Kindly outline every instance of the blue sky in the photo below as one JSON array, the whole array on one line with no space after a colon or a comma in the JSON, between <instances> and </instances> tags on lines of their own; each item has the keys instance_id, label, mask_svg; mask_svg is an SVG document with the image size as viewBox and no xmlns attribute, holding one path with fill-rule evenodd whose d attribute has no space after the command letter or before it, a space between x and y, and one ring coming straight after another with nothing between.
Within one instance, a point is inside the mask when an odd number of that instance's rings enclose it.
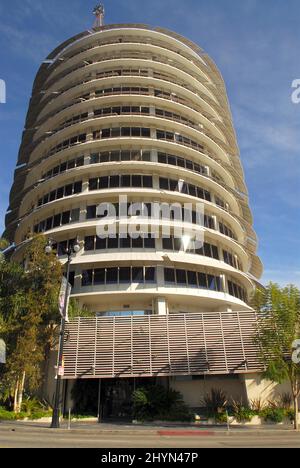
<instances>
[{"instance_id":1,"label":"blue sky","mask_svg":"<svg viewBox=\"0 0 300 468\"><path fill-rule=\"evenodd\" d=\"M255 222L255 228L260 239L259 252L265 267L264 282L271 280L284 284L292 282L300 285L300 163L300 105L291 103L291 82L300 76L299 50L300 46L300 1L296 0L155 0L148 1L131 0L106 0L106 23L139 22L168 28L184 35L196 42L215 60L223 75L226 83L232 110ZM92 26L93 20L91 12L97 0L0 0L0 79L5 79L7 86L7 105L0 104L0 147L1 151L0 194L0 229L2 229L5 212L8 204L8 196L33 80L41 61L62 41Z\"/></svg>"}]
</instances>

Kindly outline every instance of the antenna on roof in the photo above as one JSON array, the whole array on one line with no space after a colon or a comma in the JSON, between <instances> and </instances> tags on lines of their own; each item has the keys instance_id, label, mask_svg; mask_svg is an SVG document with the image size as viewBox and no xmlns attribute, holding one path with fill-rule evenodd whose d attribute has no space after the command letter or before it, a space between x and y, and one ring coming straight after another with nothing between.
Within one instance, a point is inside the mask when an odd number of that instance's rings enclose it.
<instances>
[{"instance_id":1,"label":"antenna on roof","mask_svg":"<svg viewBox=\"0 0 300 468\"><path fill-rule=\"evenodd\" d=\"M99 4L94 8L93 13L94 14L96 18L93 26L94 30L96 28L102 27L104 24L104 19L105 11L104 6L103 4Z\"/></svg>"}]
</instances>

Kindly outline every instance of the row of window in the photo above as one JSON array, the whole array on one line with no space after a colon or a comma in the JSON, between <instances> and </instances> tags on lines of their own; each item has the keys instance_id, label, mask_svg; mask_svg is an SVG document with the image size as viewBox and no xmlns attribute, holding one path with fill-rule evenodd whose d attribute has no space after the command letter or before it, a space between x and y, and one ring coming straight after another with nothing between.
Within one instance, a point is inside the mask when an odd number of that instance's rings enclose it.
<instances>
[{"instance_id":1,"label":"row of window","mask_svg":"<svg viewBox=\"0 0 300 468\"><path fill-rule=\"evenodd\" d=\"M151 161L151 155L150 151L142 150L116 150L118 151L103 152L95 153L91 154L90 160L90 164L94 164L111 162L128 161Z\"/></svg>"},{"instance_id":2,"label":"row of window","mask_svg":"<svg viewBox=\"0 0 300 468\"><path fill-rule=\"evenodd\" d=\"M90 191L124 187L143 188L153 188L153 177L149 175L133 175L128 174L124 175L117 175L105 176L89 179L89 189ZM205 200L211 202L211 196L210 192L200 187L181 181L165 178L159 178L159 186L161 190L175 191ZM82 181L78 181L54 190L44 196L38 200L38 206L40 206L62 198L77 194L82 192ZM225 202L216 196L216 201L219 206L225 207Z\"/></svg>"},{"instance_id":3,"label":"row of window","mask_svg":"<svg viewBox=\"0 0 300 468\"><path fill-rule=\"evenodd\" d=\"M71 117L73 118L68 119L62 123L59 127L54 130L54 132L56 132L73 125L84 121L88 119L88 112L86 112L81 114Z\"/></svg>"},{"instance_id":4,"label":"row of window","mask_svg":"<svg viewBox=\"0 0 300 468\"><path fill-rule=\"evenodd\" d=\"M90 251L112 249L134 249L138 248L143 249L156 249L156 242L155 238L151 238L151 234L145 234L145 237L139 237L135 239L129 236L121 237L117 234L115 238L110 237L102 239L97 236L89 236L85 237L85 251Z\"/></svg>"},{"instance_id":5,"label":"row of window","mask_svg":"<svg viewBox=\"0 0 300 468\"><path fill-rule=\"evenodd\" d=\"M74 168L83 166L84 164L84 158L85 157L81 156L79 157L60 164L56 166L50 170L46 173L42 175L42 179L48 179L54 177L59 174L65 172Z\"/></svg>"},{"instance_id":6,"label":"row of window","mask_svg":"<svg viewBox=\"0 0 300 468\"><path fill-rule=\"evenodd\" d=\"M77 181L79 182L72 183L54 190L44 196L38 200L38 206L42 206L43 205L62 198L77 194L82 192L82 181Z\"/></svg>"},{"instance_id":7,"label":"row of window","mask_svg":"<svg viewBox=\"0 0 300 468\"><path fill-rule=\"evenodd\" d=\"M51 229L79 221L80 215L80 210L78 207L77 209L69 210L62 213L57 214L46 219L40 222L34 226L34 233L40 233L51 230Z\"/></svg>"},{"instance_id":8,"label":"row of window","mask_svg":"<svg viewBox=\"0 0 300 468\"><path fill-rule=\"evenodd\" d=\"M103 95L117 95L122 94L145 95L153 95L157 97L169 100L183 104L189 106L189 103L184 99L178 96L174 93L170 93L160 89L155 89L153 90L146 87L130 86L114 86L116 87L105 88L99 89L95 91L96 98ZM162 77L159 74L158 78Z\"/></svg>"},{"instance_id":9,"label":"row of window","mask_svg":"<svg viewBox=\"0 0 300 468\"><path fill-rule=\"evenodd\" d=\"M199 150L202 151L204 150L204 147L191 139L183 136L177 133L166 131L161 130L157 130L156 133L157 139L160 140L174 141L174 142L183 144L187 146L190 146Z\"/></svg>"},{"instance_id":10,"label":"row of window","mask_svg":"<svg viewBox=\"0 0 300 468\"><path fill-rule=\"evenodd\" d=\"M60 226L79 221L80 215L80 208L66 211L50 217L40 222L34 226L34 232L39 233L47 231ZM132 203L127 203L127 212L129 217L133 215L138 216L152 217L152 215L156 214L155 203L140 203L141 209L139 210L133 210ZM105 218L108 214L108 210L103 214L97 214L97 205L88 205L86 211L86 219L88 220ZM199 224L199 217L196 212L192 211L188 213L183 207L182 210L182 220L189 218L193 224ZM230 228L227 227L223 222L219 221L219 231L223 234L236 240L236 237ZM217 230L213 216L204 215L204 227L214 230ZM172 209L170 213L162 211L161 214L161 219L175 219L175 213ZM115 216L119 218L120 208L119 203L113 203L112 205L115 210Z\"/></svg>"},{"instance_id":11,"label":"row of window","mask_svg":"<svg viewBox=\"0 0 300 468\"><path fill-rule=\"evenodd\" d=\"M152 176L144 175L113 175L111 176L107 176L95 178L89 180L89 190L95 190L113 188L125 187L146 188L153 188L153 180Z\"/></svg>"},{"instance_id":12,"label":"row of window","mask_svg":"<svg viewBox=\"0 0 300 468\"><path fill-rule=\"evenodd\" d=\"M126 137L134 137L151 138L151 129L142 127L117 127L115 128L108 128L97 130L93 132L93 140ZM159 140L173 141L193 148L198 150L203 151L204 147L198 143L177 133L169 132L160 130L156 130L156 138ZM56 153L78 144L86 142L86 134L80 134L66 140L52 148L48 154L50 156Z\"/></svg>"},{"instance_id":13,"label":"row of window","mask_svg":"<svg viewBox=\"0 0 300 468\"><path fill-rule=\"evenodd\" d=\"M219 222L219 228L220 232L226 236L231 238L235 240L237 240L237 238L235 234L233 232L225 223L221 222Z\"/></svg>"},{"instance_id":14,"label":"row of window","mask_svg":"<svg viewBox=\"0 0 300 468\"><path fill-rule=\"evenodd\" d=\"M200 272L192 271L187 271L182 269L166 268L164 270L164 279L166 284L174 284L180 286L192 287L196 287L202 289L207 289L222 292L223 288L221 277Z\"/></svg>"},{"instance_id":15,"label":"row of window","mask_svg":"<svg viewBox=\"0 0 300 468\"><path fill-rule=\"evenodd\" d=\"M137 114L150 115L150 107L144 106L114 106L108 107L101 108L94 110L94 116L96 117L114 115L120 115ZM155 115L159 117L163 117L169 119L181 122L187 125L194 127L197 125L192 121L178 114L161 109L155 109ZM77 123L87 120L88 116L87 112L75 116L65 121L58 129L54 130L57 131Z\"/></svg>"},{"instance_id":16,"label":"row of window","mask_svg":"<svg viewBox=\"0 0 300 468\"><path fill-rule=\"evenodd\" d=\"M150 92L149 88L145 87L131 86L114 86L116 87L105 88L99 89L95 91L95 96L98 97L102 95L119 94L131 94L144 95L148 95Z\"/></svg>"},{"instance_id":17,"label":"row of window","mask_svg":"<svg viewBox=\"0 0 300 468\"><path fill-rule=\"evenodd\" d=\"M156 239L149 233L135 239L130 236L120 236L117 233L115 237L108 237L103 239L96 236L86 236L84 240L84 251L89 252L98 250L123 249L156 249ZM186 249L186 253L195 254L212 258L218 260L220 259L218 247L209 243L204 243L202 247L195 249L191 241L191 245ZM182 239L171 236L167 238L162 238L162 246L163 250L177 251L181 251L183 247L182 243ZM69 239L71 240L61 241L53 245L54 250L56 250L59 257L65 255L68 249L74 245L76 239ZM237 269L242 270L242 265L236 256L225 250L223 250L223 258L224 262Z\"/></svg>"},{"instance_id":18,"label":"row of window","mask_svg":"<svg viewBox=\"0 0 300 468\"><path fill-rule=\"evenodd\" d=\"M114 268L105 268L85 270L82 273L82 286L103 285L117 284L121 284L140 283L138 284L156 283L156 268L152 267L116 267Z\"/></svg>"},{"instance_id":19,"label":"row of window","mask_svg":"<svg viewBox=\"0 0 300 468\"><path fill-rule=\"evenodd\" d=\"M156 267L114 267L110 268L105 268L82 270L82 287L90 286L139 283L140 284L152 284L156 283L157 271ZM197 288L220 292L224 292L222 280L220 276L195 271L171 268L164 268L164 281L166 285L175 285L182 287ZM229 294L246 302L247 298L246 290L232 281L228 281L228 290Z\"/></svg>"},{"instance_id":20,"label":"row of window","mask_svg":"<svg viewBox=\"0 0 300 468\"><path fill-rule=\"evenodd\" d=\"M210 192L200 187L197 187L191 184L185 182L172 179L164 178L161 177L159 180L159 185L161 190L175 191L205 200L211 202L211 196Z\"/></svg>"},{"instance_id":21,"label":"row of window","mask_svg":"<svg viewBox=\"0 0 300 468\"><path fill-rule=\"evenodd\" d=\"M117 127L115 128L107 128L99 130L93 132L93 140L112 138L125 137L136 137L151 138L151 132L150 128L132 127Z\"/></svg>"},{"instance_id":22,"label":"row of window","mask_svg":"<svg viewBox=\"0 0 300 468\"><path fill-rule=\"evenodd\" d=\"M61 143L52 148L48 154L48 156L50 156L56 153L64 150L77 144L86 142L86 134L80 134L65 140Z\"/></svg>"},{"instance_id":23,"label":"row of window","mask_svg":"<svg viewBox=\"0 0 300 468\"><path fill-rule=\"evenodd\" d=\"M191 244L186 250L187 253L197 254L200 255L205 256L219 260L219 256L218 247L214 245L208 243L204 243L202 247L195 249L192 241ZM162 239L163 250L180 251L183 249L182 239L171 236L170 237Z\"/></svg>"},{"instance_id":24,"label":"row of window","mask_svg":"<svg viewBox=\"0 0 300 468\"><path fill-rule=\"evenodd\" d=\"M159 152L158 155L158 161L159 163L171 165L180 167L199 173L204 175L208 175L208 168L205 166L199 164L187 159L177 156L165 153Z\"/></svg>"},{"instance_id":25,"label":"row of window","mask_svg":"<svg viewBox=\"0 0 300 468\"><path fill-rule=\"evenodd\" d=\"M228 280L228 290L229 294L245 302L247 302L247 294L245 290L245 289L233 282Z\"/></svg>"},{"instance_id":26,"label":"row of window","mask_svg":"<svg viewBox=\"0 0 300 468\"><path fill-rule=\"evenodd\" d=\"M101 72L98 72L96 75L97 78L102 78L114 76L149 76L149 70L145 69L131 68L127 68L129 69L119 69Z\"/></svg>"},{"instance_id":27,"label":"row of window","mask_svg":"<svg viewBox=\"0 0 300 468\"><path fill-rule=\"evenodd\" d=\"M182 122L184 124L194 127L196 126L196 123L178 114L168 111L161 109L156 109L155 114L156 112L156 116L161 117L162 117L173 120Z\"/></svg>"},{"instance_id":28,"label":"row of window","mask_svg":"<svg viewBox=\"0 0 300 468\"><path fill-rule=\"evenodd\" d=\"M94 153L90 154L89 164L95 164L111 162L134 161L151 161L151 152L146 150L118 150L114 151L110 151ZM187 159L175 155L159 152L158 155L158 162L161 163L181 167L194 172L204 175L208 175L208 167L199 164ZM84 157L80 155L77 159L73 159L56 166L46 173L42 175L42 179L48 179L54 177L59 174L71 169L85 165L84 164Z\"/></svg>"},{"instance_id":29,"label":"row of window","mask_svg":"<svg viewBox=\"0 0 300 468\"><path fill-rule=\"evenodd\" d=\"M144 114L149 115L150 113L150 109L149 107L141 106L115 106L111 107L107 107L94 110L94 115L97 116L117 115L126 114Z\"/></svg>"},{"instance_id":30,"label":"row of window","mask_svg":"<svg viewBox=\"0 0 300 468\"><path fill-rule=\"evenodd\" d=\"M224 262L237 269L242 270L242 266L241 263L236 256L227 251L223 250L223 254Z\"/></svg>"},{"instance_id":31,"label":"row of window","mask_svg":"<svg viewBox=\"0 0 300 468\"><path fill-rule=\"evenodd\" d=\"M134 210L134 213L132 213L132 203L127 203L127 210L128 216L139 216L152 217L156 214L155 203L147 203L143 202L138 204L141 206L141 210ZM192 224L196 224L199 225L199 217L195 211L186 210L182 208L181 218L182 220L186 219L190 220ZM97 205L88 205L87 208L87 212L86 219L94 219L106 217L108 213L101 215L97 214ZM235 235L231 229L223 222L219 221L219 231L226 236L236 240L237 239ZM217 230L213 216L208 215L204 215L204 227L214 230ZM175 220L175 216L178 216L178 213L171 209L170 213L161 212L161 218ZM119 217L120 208L118 203L113 203L112 205L115 211L116 217Z\"/></svg>"}]
</instances>

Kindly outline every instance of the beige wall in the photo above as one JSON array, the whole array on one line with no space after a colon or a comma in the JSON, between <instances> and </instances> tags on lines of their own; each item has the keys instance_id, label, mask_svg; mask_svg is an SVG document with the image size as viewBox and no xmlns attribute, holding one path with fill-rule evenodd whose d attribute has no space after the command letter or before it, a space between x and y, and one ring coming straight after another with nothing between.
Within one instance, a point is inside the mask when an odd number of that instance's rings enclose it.
<instances>
[{"instance_id":1,"label":"beige wall","mask_svg":"<svg viewBox=\"0 0 300 468\"><path fill-rule=\"evenodd\" d=\"M247 393L249 402L254 399L261 398L262 401L266 403L270 400L272 401L277 399L284 393L291 393L291 389L289 383L287 382L281 385L275 384L268 380L262 378L262 374L249 374L241 376L244 381Z\"/></svg>"},{"instance_id":2,"label":"beige wall","mask_svg":"<svg viewBox=\"0 0 300 468\"><path fill-rule=\"evenodd\" d=\"M191 407L201 407L201 401L206 393L210 393L211 389L222 389L226 394L228 398L232 398L239 400L247 401L247 397L244 382L240 380L228 380L221 377L210 377L204 380L186 380L182 381L177 378L170 379L170 387L182 393L186 404Z\"/></svg>"}]
</instances>

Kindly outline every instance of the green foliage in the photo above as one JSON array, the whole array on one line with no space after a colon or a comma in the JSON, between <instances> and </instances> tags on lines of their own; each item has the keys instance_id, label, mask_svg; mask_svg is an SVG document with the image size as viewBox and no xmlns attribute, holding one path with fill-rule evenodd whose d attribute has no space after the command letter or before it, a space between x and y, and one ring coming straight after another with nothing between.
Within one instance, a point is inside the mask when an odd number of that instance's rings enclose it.
<instances>
[{"instance_id":1,"label":"green foliage","mask_svg":"<svg viewBox=\"0 0 300 468\"><path fill-rule=\"evenodd\" d=\"M265 420L270 422L279 423L283 422L284 419L286 415L286 411L282 408L267 407L261 412L260 416L264 418Z\"/></svg>"},{"instance_id":2,"label":"green foliage","mask_svg":"<svg viewBox=\"0 0 300 468\"><path fill-rule=\"evenodd\" d=\"M251 422L252 418L256 415L255 411L249 407L244 405L242 401L237 401L233 400L232 403L232 408L233 414L236 420L241 423L244 422Z\"/></svg>"},{"instance_id":3,"label":"green foliage","mask_svg":"<svg viewBox=\"0 0 300 468\"><path fill-rule=\"evenodd\" d=\"M71 319L79 317L93 317L95 314L85 307L80 307L80 306L77 300L73 298L70 299L68 314L69 315L69 319Z\"/></svg>"},{"instance_id":4,"label":"green foliage","mask_svg":"<svg viewBox=\"0 0 300 468\"><path fill-rule=\"evenodd\" d=\"M253 297L252 304L256 310L259 319L255 339L256 344L259 345L261 360L266 370L263 377L280 384L285 381L289 381L291 388L294 405L295 420L295 429L298 429L298 399L300 395L300 366L292 360L294 341L300 338L300 292L298 288L292 285L282 288L275 284L271 283L264 289L258 289Z\"/></svg>"},{"instance_id":5,"label":"green foliage","mask_svg":"<svg viewBox=\"0 0 300 468\"><path fill-rule=\"evenodd\" d=\"M22 420L27 419L32 420L36 420L48 417L48 418L52 416L52 411L47 410L43 409L40 408L38 411L36 408L33 412L29 412L25 410L20 411L22 412L16 413L8 410L2 407L0 407L0 421L7 421Z\"/></svg>"},{"instance_id":6,"label":"green foliage","mask_svg":"<svg viewBox=\"0 0 300 468\"><path fill-rule=\"evenodd\" d=\"M292 408L293 404L293 398L291 394L289 393L282 393L279 398L279 406L283 408L288 410Z\"/></svg>"},{"instance_id":7,"label":"green foliage","mask_svg":"<svg viewBox=\"0 0 300 468\"><path fill-rule=\"evenodd\" d=\"M184 404L182 395L178 392L172 389L167 389L164 387L156 384L155 386L143 387L134 391L132 396L133 408L133 417L141 421L146 420L184 421L191 421L191 416L189 410L185 404Z\"/></svg>"},{"instance_id":8,"label":"green foliage","mask_svg":"<svg viewBox=\"0 0 300 468\"><path fill-rule=\"evenodd\" d=\"M55 343L58 317L58 311L57 302L62 273L62 266L54 255L46 255L45 251L46 239L42 236L37 236L27 244L24 254L24 269L18 264L4 260L0 262L0 334L7 344L7 363L1 376L0 392L3 398L17 396L20 402L24 389L31 391L36 390L40 384L42 376L42 364L46 361L47 355Z\"/></svg>"},{"instance_id":9,"label":"green foliage","mask_svg":"<svg viewBox=\"0 0 300 468\"><path fill-rule=\"evenodd\" d=\"M208 416L216 418L217 415L223 414L226 412L226 408L228 401L225 392L222 391L224 390L212 388L210 392L206 394L201 402L201 405L206 408Z\"/></svg>"},{"instance_id":10,"label":"green foliage","mask_svg":"<svg viewBox=\"0 0 300 468\"><path fill-rule=\"evenodd\" d=\"M258 398L251 400L250 405L251 410L255 413L253 414L259 415L262 410L264 409L265 405L262 399L263 398Z\"/></svg>"}]
</instances>

